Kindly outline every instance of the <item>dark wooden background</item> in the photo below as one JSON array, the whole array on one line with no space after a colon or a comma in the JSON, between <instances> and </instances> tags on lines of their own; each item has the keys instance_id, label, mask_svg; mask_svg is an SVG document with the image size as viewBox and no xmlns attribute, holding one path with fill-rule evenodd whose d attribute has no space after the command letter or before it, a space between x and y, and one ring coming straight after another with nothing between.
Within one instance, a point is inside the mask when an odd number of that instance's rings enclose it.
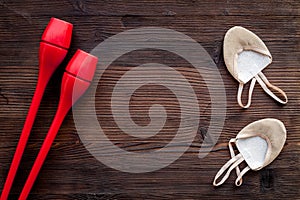
<instances>
[{"instance_id":1,"label":"dark wooden background","mask_svg":"<svg viewBox=\"0 0 300 200\"><path fill-rule=\"evenodd\" d=\"M151 173L133 174L122 172L109 168L92 157L82 144L76 131L71 112L66 118L28 199L205 199L284 199L299 199L300 171L299 167L300 139L300 61L300 0L270 1L233 1L229 0L211 1L179 1L175 0L157 1L115 1L63 0L59 1L25 0L10 1L0 0L0 188L2 188L17 144L36 84L38 71L38 53L40 37L51 16L66 20L74 24L74 35L68 59L78 47L88 52L107 38L125 30L139 27L152 26L170 28L188 35L201 44L211 56L219 69L225 84L228 104L225 125L217 144L209 155L202 159L198 159L198 150L208 127L210 108L207 90L198 73L184 73L193 68L180 58L159 51L137 52L121 58L111 66L100 81L101 89L97 89L96 109L98 114L107 111L111 93L111 88L120 77L116 70L125 71L137 63L148 62L157 59L181 69L186 78L196 80L194 85L200 99L201 117L199 130L193 144L183 156L166 168ZM236 101L237 83L226 70L222 56L222 45L225 32L234 25L241 25L255 32L264 40L273 56L274 63L263 71L269 80L286 91L290 102L285 106L279 105L266 95L258 85L255 89L252 106L246 110L241 110ZM239 130L249 123L265 117L274 117L283 121L288 131L288 137L282 153L272 164L257 172L250 172L245 175L244 184L240 187L235 187L233 174L222 187L214 188L211 183L216 172L229 158L227 142L237 134ZM147 116L149 107L158 95L164 96L157 101L170 109L174 116L169 123L164 135L157 135L157 140L139 141L142 145L130 145L136 141L124 135L109 119L113 117L107 112L106 119L102 121L111 140L124 146L125 150L133 151L161 148L174 136L178 122L178 106L172 93L157 86L146 86L139 89L133 102L131 113L140 117L137 123L145 124L149 122ZM66 61L50 81L33 128L30 139L13 187L10 198L16 199L22 187L54 115L58 101L61 78ZM153 95L148 98L145 92Z\"/></svg>"}]
</instances>

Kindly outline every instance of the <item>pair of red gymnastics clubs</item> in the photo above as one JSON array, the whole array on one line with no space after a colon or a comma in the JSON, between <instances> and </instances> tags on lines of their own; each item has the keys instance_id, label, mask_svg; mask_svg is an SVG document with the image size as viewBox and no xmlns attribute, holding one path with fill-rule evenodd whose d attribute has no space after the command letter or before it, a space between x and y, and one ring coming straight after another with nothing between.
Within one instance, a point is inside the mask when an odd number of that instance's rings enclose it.
<instances>
[{"instance_id":1,"label":"pair of red gymnastics clubs","mask_svg":"<svg viewBox=\"0 0 300 200\"><path fill-rule=\"evenodd\" d=\"M40 42L39 59L39 72L37 85L27 117L17 146L1 196L0 200L7 200L11 188L18 168L25 148L45 89L50 79L54 72L64 59L66 55L71 42L73 25L67 22L52 17L42 36L42 41ZM18 200L26 200L42 166L54 140L61 125L67 113L74 104L85 92L88 88L94 76L98 60L96 57L81 50L77 50L75 54L70 61L67 66L63 76L59 103L56 114L49 130L36 159Z\"/></svg>"}]
</instances>

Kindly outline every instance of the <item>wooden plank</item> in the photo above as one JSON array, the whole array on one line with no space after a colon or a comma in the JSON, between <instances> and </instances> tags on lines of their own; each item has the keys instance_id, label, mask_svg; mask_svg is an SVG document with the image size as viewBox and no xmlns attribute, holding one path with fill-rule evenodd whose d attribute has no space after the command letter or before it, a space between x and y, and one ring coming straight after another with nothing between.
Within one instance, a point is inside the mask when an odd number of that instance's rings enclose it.
<instances>
[{"instance_id":1,"label":"wooden plank","mask_svg":"<svg viewBox=\"0 0 300 200\"><path fill-rule=\"evenodd\" d=\"M157 17L100 17L96 16L88 17L75 17L71 16L62 18L75 24L73 42L71 48L71 54L79 47L84 50L89 51L95 47L100 42L113 35L128 29L146 26L156 26L173 29L186 34L204 46L209 53L214 55L218 49L222 48L222 41L226 30L235 25L242 25L258 34L267 44L275 59L280 55L284 58L280 59L287 62L297 61L294 65L299 64L299 57L300 17L290 16L261 16L259 21L254 21L248 16L217 16L213 17L207 16ZM37 55L39 46L40 36L50 17L37 17L33 18L34 24L30 24L21 20L15 21L13 16L0 18L0 37L2 38L0 42L0 52L1 66L8 66L19 65L26 66L37 65ZM287 50L282 52L282 47ZM28 52L29 45L31 50ZM222 56L217 55L219 59Z\"/></svg>"},{"instance_id":2,"label":"wooden plank","mask_svg":"<svg viewBox=\"0 0 300 200\"><path fill-rule=\"evenodd\" d=\"M298 0L272 1L265 0L261 1L230 1L226 0L212 1L207 0L201 1L188 1L190 0L180 1L173 0L159 1L135 0L130 2L124 1L114 1L110 0L106 1L85 1L81 0L61 1L54 1L50 3L37 0L19 0L12 2L2 0L0 4L8 10L12 12L16 15L20 16L29 21L31 21L31 16L58 16L75 15L84 16L88 15L97 16L134 16L138 15L147 16L173 16L208 15L212 16L221 15L228 15L239 16L243 15L256 16L270 15L269 16L279 15L283 16L288 15L300 15L299 7L300 5Z\"/></svg>"}]
</instances>

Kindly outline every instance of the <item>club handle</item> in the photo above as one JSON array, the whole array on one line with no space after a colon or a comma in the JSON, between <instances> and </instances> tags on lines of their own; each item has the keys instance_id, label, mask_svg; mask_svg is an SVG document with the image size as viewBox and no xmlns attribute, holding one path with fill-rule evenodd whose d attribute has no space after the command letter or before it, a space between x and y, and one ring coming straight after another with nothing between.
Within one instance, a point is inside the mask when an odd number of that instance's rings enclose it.
<instances>
[{"instance_id":1,"label":"club handle","mask_svg":"<svg viewBox=\"0 0 300 200\"><path fill-rule=\"evenodd\" d=\"M19 200L26 200L35 181L43 164L52 145L54 141L60 127L69 109L70 108L62 107L60 106L58 109L51 126L47 135L45 139L38 155L36 159L28 177L22 191L20 195Z\"/></svg>"},{"instance_id":2,"label":"club handle","mask_svg":"<svg viewBox=\"0 0 300 200\"><path fill-rule=\"evenodd\" d=\"M70 109L74 104L85 92L88 88L90 84L89 82L81 80L66 72L65 71L62 81L61 93L58 108L50 128L45 139L37 157L29 175L24 186L20 196L18 200L26 200L35 181L44 162L61 125L66 115Z\"/></svg>"}]
</instances>

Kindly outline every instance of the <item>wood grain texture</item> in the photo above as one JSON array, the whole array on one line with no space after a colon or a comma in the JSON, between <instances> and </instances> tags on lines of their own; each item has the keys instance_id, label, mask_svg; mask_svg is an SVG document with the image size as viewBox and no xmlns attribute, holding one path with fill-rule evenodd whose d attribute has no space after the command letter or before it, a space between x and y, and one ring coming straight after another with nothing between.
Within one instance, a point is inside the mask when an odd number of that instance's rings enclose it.
<instances>
[{"instance_id":1,"label":"wood grain texture","mask_svg":"<svg viewBox=\"0 0 300 200\"><path fill-rule=\"evenodd\" d=\"M198 152L210 122L211 108L208 90L200 74L185 60L170 53L157 50L135 51L121 57L108 68L99 82L96 94L96 109L99 120L110 140L120 147L128 151L153 151L164 147L174 136L177 130L180 113L178 101L171 91L158 85L150 85L139 88L131 100L130 113L137 124L146 126L149 122L148 109L154 102L165 106L169 117L162 132L155 136L144 140L128 136L121 131L114 122L110 107L111 93L116 83L125 72L140 64L157 61L175 68L189 80L195 91L199 100L200 116L200 124L195 140L186 152L177 160L167 167L154 172L137 174L125 173L110 168L98 161L86 150L77 133L71 111L65 120L30 195L29 199L203 199L284 199L299 199L300 171L299 167L300 139L300 67L300 0L271 1L267 0L259 1L179 1L175 0L157 1L91 1L87 0L53 1L49 2L38 0L12 1L0 0L0 160L0 187L2 189L36 84L38 71L38 62L37 55L41 35L51 16L62 18L74 24L74 35L67 61L77 48L89 51L109 37L126 30L140 27L155 26L173 29L188 35L204 47L218 67L226 90L227 110L225 123L222 133L212 151L203 159L198 159ZM246 110L241 110L236 101L237 83L226 69L222 55L222 45L225 32L234 25L241 25L253 31L261 37L268 47L273 57L273 64L263 71L272 83L283 89L289 97L289 103L284 106L279 105L266 95L259 86L255 87L252 106ZM227 142L237 134L248 123L266 117L274 117L283 121L288 131L288 137L282 153L273 163L260 171L246 173L243 186L238 188L233 185L234 175L221 187L215 189L212 185L212 180L218 170L229 158ZM51 79L46 91L9 199L17 199L54 115L58 102L61 79L66 60ZM89 94L81 100L89 99Z\"/></svg>"}]
</instances>

